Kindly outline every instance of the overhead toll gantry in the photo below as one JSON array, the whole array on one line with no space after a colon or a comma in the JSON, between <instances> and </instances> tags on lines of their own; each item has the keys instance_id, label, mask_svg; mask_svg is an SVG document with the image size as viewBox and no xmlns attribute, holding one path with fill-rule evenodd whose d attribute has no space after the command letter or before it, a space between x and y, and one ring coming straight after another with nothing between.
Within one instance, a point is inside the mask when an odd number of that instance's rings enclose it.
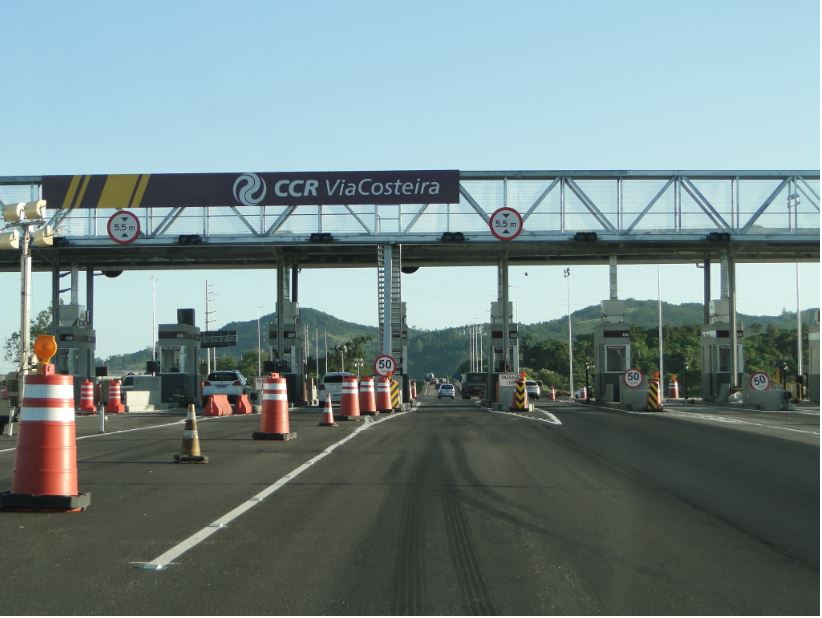
<instances>
[{"instance_id":1,"label":"overhead toll gantry","mask_svg":"<svg viewBox=\"0 0 822 618\"><path fill-rule=\"evenodd\" d=\"M733 265L743 262L819 262L819 170L730 171L497 171L407 170L403 171L191 174L143 174L0 177L0 198L5 204L42 198L47 200L54 243L31 249L32 269L57 273L62 269L113 272L136 269L237 268L277 268L277 358L295 372L301 365L296 293L289 298L287 278L305 268L378 267L378 307L383 353L395 355L402 373L407 372L405 315L398 272L408 274L423 266L497 265L499 298L492 306L488 355L502 368L514 368L518 354L511 340L512 320L506 272L509 266L595 264L700 263L709 282L711 262L722 261L731 275L727 299L730 339L736 338ZM112 233L112 213L132 213L132 227L123 232L136 236L122 243ZM13 271L21 267L16 250L0 250L0 270ZM728 341L728 366L739 366L737 343ZM730 388L737 386L738 372L727 372ZM293 330L297 341L293 347L284 341ZM706 325L711 290L706 286ZM504 333L499 342L492 339L497 330ZM87 311L92 312L90 293Z\"/></svg>"}]
</instances>

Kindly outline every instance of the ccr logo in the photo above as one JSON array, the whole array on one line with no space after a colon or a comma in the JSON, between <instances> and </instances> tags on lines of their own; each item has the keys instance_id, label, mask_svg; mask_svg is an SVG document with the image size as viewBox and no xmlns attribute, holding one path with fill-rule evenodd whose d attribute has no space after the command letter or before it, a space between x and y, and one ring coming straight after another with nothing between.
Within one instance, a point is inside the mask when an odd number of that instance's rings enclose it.
<instances>
[{"instance_id":1,"label":"ccr logo","mask_svg":"<svg viewBox=\"0 0 822 618\"><path fill-rule=\"evenodd\" d=\"M266 183L255 173L244 173L235 180L233 187L233 193L236 200L246 206L256 206L261 202L266 193Z\"/></svg>"}]
</instances>

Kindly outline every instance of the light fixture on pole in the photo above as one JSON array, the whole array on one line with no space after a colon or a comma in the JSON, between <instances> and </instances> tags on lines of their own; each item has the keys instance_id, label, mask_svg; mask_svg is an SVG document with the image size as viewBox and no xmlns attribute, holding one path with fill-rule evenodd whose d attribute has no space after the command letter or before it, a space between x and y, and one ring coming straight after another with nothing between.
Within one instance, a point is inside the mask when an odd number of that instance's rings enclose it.
<instances>
[{"instance_id":1,"label":"light fixture on pole","mask_svg":"<svg viewBox=\"0 0 822 618\"><path fill-rule=\"evenodd\" d=\"M21 314L18 382L19 401L23 400L24 381L23 376L28 373L31 355L30 344L31 267L31 245L41 247L53 244L53 229L45 223L46 200L36 200L5 205L0 203L7 226L20 229L21 233L15 228L0 235L0 249L19 249L21 253L20 261L21 267Z\"/></svg>"},{"instance_id":2,"label":"light fixture on pole","mask_svg":"<svg viewBox=\"0 0 822 618\"><path fill-rule=\"evenodd\" d=\"M566 267L564 271L564 277L566 280L567 286L567 304L568 320L569 354L569 384L570 396L574 398L573 362L572 324L571 319L570 296L570 276L571 272L569 267Z\"/></svg>"}]
</instances>

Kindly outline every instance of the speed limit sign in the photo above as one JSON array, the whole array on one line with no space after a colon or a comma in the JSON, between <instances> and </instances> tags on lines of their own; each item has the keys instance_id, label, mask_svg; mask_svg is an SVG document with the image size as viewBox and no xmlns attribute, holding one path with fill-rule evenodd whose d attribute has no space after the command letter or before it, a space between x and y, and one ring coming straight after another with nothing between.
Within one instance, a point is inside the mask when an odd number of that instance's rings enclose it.
<instances>
[{"instance_id":1,"label":"speed limit sign","mask_svg":"<svg viewBox=\"0 0 822 618\"><path fill-rule=\"evenodd\" d=\"M387 376L395 372L397 364L394 358L389 355L381 355L375 360L374 369L377 374L381 376Z\"/></svg>"},{"instance_id":2,"label":"speed limit sign","mask_svg":"<svg viewBox=\"0 0 822 618\"><path fill-rule=\"evenodd\" d=\"M642 384L644 376L640 370L633 368L629 368L631 369L626 370L623 376L623 381L626 387L631 388L638 388Z\"/></svg>"},{"instance_id":3,"label":"speed limit sign","mask_svg":"<svg viewBox=\"0 0 822 618\"><path fill-rule=\"evenodd\" d=\"M757 391L764 391L770 389L770 379L767 373L763 372L755 372L749 377L750 384L753 389Z\"/></svg>"}]
</instances>

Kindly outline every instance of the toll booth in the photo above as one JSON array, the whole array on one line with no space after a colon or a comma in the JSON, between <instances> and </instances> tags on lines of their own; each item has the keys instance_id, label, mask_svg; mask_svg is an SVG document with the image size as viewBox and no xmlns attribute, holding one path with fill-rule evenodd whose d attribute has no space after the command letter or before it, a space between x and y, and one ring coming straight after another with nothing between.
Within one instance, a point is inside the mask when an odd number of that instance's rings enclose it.
<instances>
[{"instance_id":1,"label":"toll booth","mask_svg":"<svg viewBox=\"0 0 822 618\"><path fill-rule=\"evenodd\" d=\"M809 350L809 362L808 373L807 396L811 403L820 404L820 312L817 308L815 312L815 324L811 325L808 332Z\"/></svg>"},{"instance_id":2,"label":"toll booth","mask_svg":"<svg viewBox=\"0 0 822 618\"><path fill-rule=\"evenodd\" d=\"M85 307L77 304L59 305L58 314L58 325L56 331L56 337L58 349L54 362L57 373L75 376L75 386L86 378L93 378L95 374L95 367L94 358L96 338L94 329L89 328L88 315Z\"/></svg>"},{"instance_id":3,"label":"toll booth","mask_svg":"<svg viewBox=\"0 0 822 618\"><path fill-rule=\"evenodd\" d=\"M289 300L283 300L277 310L282 311L283 335L284 342L282 359L278 354L278 320L273 321L269 329L269 342L274 371L281 373L286 382L288 397L289 402L301 405L306 401L306 395L304 391L304 364L301 353L302 349L298 335L301 330L299 326L299 312L297 303Z\"/></svg>"},{"instance_id":4,"label":"toll booth","mask_svg":"<svg viewBox=\"0 0 822 618\"><path fill-rule=\"evenodd\" d=\"M727 298L713 300L709 305L709 323L702 326L702 398L706 401L726 401L730 393L731 377L731 342L730 331L729 302ZM741 376L744 365L743 346L741 342L744 333L742 323L737 323L737 383L741 384Z\"/></svg>"},{"instance_id":5,"label":"toll booth","mask_svg":"<svg viewBox=\"0 0 822 618\"><path fill-rule=\"evenodd\" d=\"M183 407L190 401L199 402L201 390L197 372L198 351L200 344L200 329L194 325L194 309L177 309L177 324L158 324L158 340L161 386L161 402L166 403L177 403Z\"/></svg>"},{"instance_id":6,"label":"toll booth","mask_svg":"<svg viewBox=\"0 0 822 618\"><path fill-rule=\"evenodd\" d=\"M512 321L508 322L508 332L504 333L504 323L502 301L491 302L491 315L489 343L490 347L490 371L494 373L503 372L519 372L518 324ZM513 312L513 303L509 301L507 315L511 316ZM504 351L504 345L508 345L508 362L506 367L506 358Z\"/></svg>"},{"instance_id":7,"label":"toll booth","mask_svg":"<svg viewBox=\"0 0 822 618\"><path fill-rule=\"evenodd\" d=\"M624 320L626 306L624 301L612 299L601 301L601 324L594 330L595 364L595 370L593 384L596 400L600 402L619 402L623 375L631 366L631 356L630 335Z\"/></svg>"}]
</instances>

